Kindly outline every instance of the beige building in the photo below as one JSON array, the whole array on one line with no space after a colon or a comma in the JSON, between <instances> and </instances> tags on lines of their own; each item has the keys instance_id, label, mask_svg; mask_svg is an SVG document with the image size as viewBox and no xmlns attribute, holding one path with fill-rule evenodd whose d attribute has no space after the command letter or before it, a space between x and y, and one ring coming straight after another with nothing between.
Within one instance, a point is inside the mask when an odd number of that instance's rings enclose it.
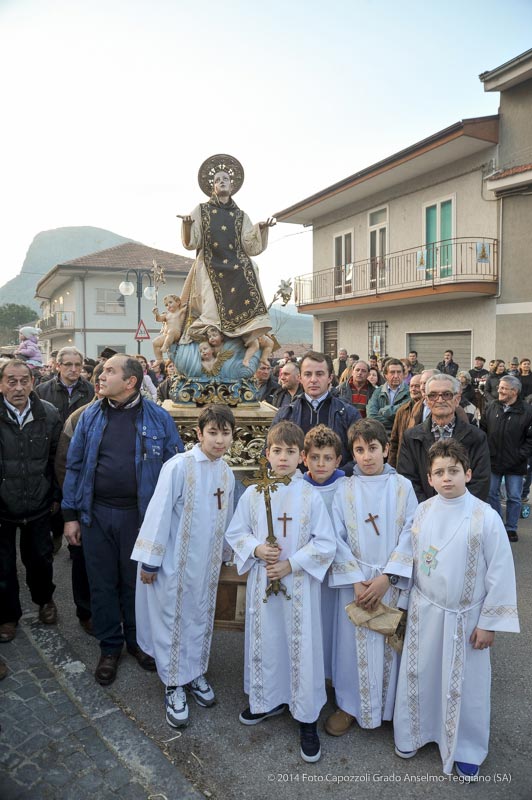
<instances>
[{"instance_id":1,"label":"beige building","mask_svg":"<svg viewBox=\"0 0 532 800\"><path fill-rule=\"evenodd\" d=\"M486 91L500 91L499 115L463 120L275 214L278 220L313 227L313 272L295 279L295 301L300 311L314 315L314 346L335 355L339 346L363 356L373 352L401 357L413 348L425 365L435 365L448 347L454 350L456 362L469 369L474 356L507 358L532 354L532 50L479 77Z\"/></svg>"},{"instance_id":2,"label":"beige building","mask_svg":"<svg viewBox=\"0 0 532 800\"><path fill-rule=\"evenodd\" d=\"M40 341L45 361L51 352L67 345L73 345L86 355L95 358L107 346L118 352L136 353L139 345L135 339L140 317L151 338L140 343L140 352L149 359L153 357L152 339L160 332L161 324L155 322L152 310L156 303L150 296L151 273L154 260L165 272L166 284L160 286L158 294L158 308L164 311L163 298L166 294L181 294L185 279L193 263L192 259L134 243L126 243L54 266L39 282L36 289L36 297L41 303L41 319L38 324L42 331ZM121 293L118 286L126 280L133 284L133 294L128 296Z\"/></svg>"}]
</instances>

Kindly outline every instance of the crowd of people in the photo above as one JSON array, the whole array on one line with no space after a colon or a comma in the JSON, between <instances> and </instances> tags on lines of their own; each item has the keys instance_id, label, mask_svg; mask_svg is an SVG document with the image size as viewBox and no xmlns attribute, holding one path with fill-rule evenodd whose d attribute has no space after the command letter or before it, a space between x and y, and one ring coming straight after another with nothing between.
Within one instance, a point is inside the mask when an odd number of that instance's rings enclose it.
<instances>
[{"instance_id":1,"label":"crowd of people","mask_svg":"<svg viewBox=\"0 0 532 800\"><path fill-rule=\"evenodd\" d=\"M278 366L279 385L275 387L271 367L262 363L255 380L263 398L277 407L264 448L271 470L245 491L234 510L234 476L223 459L232 442L236 418L227 406L210 405L197 414L197 444L185 452L174 422L163 406L166 369L143 358L106 351L91 365L75 347L65 347L37 384L31 365L17 357L0 364L0 456L3 479L0 496L0 643L14 639L21 614L16 563L16 531L20 528L20 554L41 624L55 625L58 613L53 597L53 555L63 531L71 554L73 602L82 629L100 643L94 679L105 687L115 680L124 647L144 670L156 671L165 687L164 705L167 724L178 729L189 722L188 696L205 709L217 700L207 677L219 570L223 559L234 558L239 573L247 573L244 685L250 704L239 714L240 723L251 726L289 710L299 726L302 759L315 763L322 754L316 721L326 701L326 678L334 686L337 709L325 722L326 733L340 737L353 727L376 728L385 720L394 720L396 755L409 759L428 741L437 741L446 774L454 768L464 780L474 780L487 753L489 730L489 651L496 631L518 631L512 552L532 449L532 406L526 401L530 360L514 365L520 375L495 367L492 376L477 357L474 368L462 373L449 350L434 369L425 369L412 351L407 359L363 360L342 350L334 362L325 354L310 350L298 361L288 351ZM406 631L381 633L369 623L398 621L408 608ZM505 479L506 511L501 507L501 481ZM497 398L492 397L491 377L497 381ZM90 381L81 374L92 366Z\"/></svg>"}]
</instances>

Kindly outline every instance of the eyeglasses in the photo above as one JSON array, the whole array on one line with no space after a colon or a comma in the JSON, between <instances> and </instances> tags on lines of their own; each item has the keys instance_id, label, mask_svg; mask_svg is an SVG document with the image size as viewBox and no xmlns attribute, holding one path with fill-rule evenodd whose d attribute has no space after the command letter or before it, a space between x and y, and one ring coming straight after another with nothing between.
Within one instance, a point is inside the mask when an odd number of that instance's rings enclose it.
<instances>
[{"instance_id":1,"label":"eyeglasses","mask_svg":"<svg viewBox=\"0 0 532 800\"><path fill-rule=\"evenodd\" d=\"M452 391L445 391L443 392L431 392L427 395L427 399L432 402L436 401L440 396L444 401L449 401L453 399L455 395Z\"/></svg>"},{"instance_id":2,"label":"eyeglasses","mask_svg":"<svg viewBox=\"0 0 532 800\"><path fill-rule=\"evenodd\" d=\"M67 362L60 362L60 365L67 368L72 368L81 369L83 365L81 363Z\"/></svg>"}]
</instances>

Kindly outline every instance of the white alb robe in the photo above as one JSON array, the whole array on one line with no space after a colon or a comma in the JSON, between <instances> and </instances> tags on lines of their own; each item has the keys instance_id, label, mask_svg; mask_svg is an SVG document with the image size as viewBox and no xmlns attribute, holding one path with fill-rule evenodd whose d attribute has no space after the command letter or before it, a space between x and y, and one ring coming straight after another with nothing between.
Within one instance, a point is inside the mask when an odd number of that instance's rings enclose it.
<instances>
[{"instance_id":1,"label":"white alb robe","mask_svg":"<svg viewBox=\"0 0 532 800\"><path fill-rule=\"evenodd\" d=\"M333 636L337 611L338 591L329 586L329 570L321 583L321 606L325 678L332 679L332 664ZM321 485L310 484L319 494L324 501L332 521L332 507L335 493L343 477L339 477L333 484Z\"/></svg>"},{"instance_id":2,"label":"white alb robe","mask_svg":"<svg viewBox=\"0 0 532 800\"><path fill-rule=\"evenodd\" d=\"M334 556L335 544L333 528L326 508L318 493L304 479L297 470L289 485L278 484L277 489L270 493L274 533L281 548L280 560L290 559L292 572L281 580L290 596L289 600L281 593L263 602L268 581L265 562L254 557L255 548L266 541L268 531L264 496L251 485L241 497L225 538L234 551L239 574L249 571L246 600L244 691L249 695L251 713L264 713L283 703L287 703L294 718L301 722L315 722L326 700L321 625L320 591L323 578ZM279 518L285 514L291 518L286 524L286 538L283 534L283 523Z\"/></svg>"},{"instance_id":3,"label":"white alb robe","mask_svg":"<svg viewBox=\"0 0 532 800\"><path fill-rule=\"evenodd\" d=\"M155 581L147 585L137 581L136 601L137 638L139 646L156 660L158 675L166 685L184 685L206 672L210 653L215 608L225 529L232 513L234 481L232 471L222 459L210 460L196 444L191 450L175 456L163 465L153 497L150 502L132 554L132 559L144 564L160 567ZM222 491L219 508L217 489Z\"/></svg>"},{"instance_id":4,"label":"white alb robe","mask_svg":"<svg viewBox=\"0 0 532 800\"><path fill-rule=\"evenodd\" d=\"M412 526L412 540L414 561L413 584L410 597L406 635L398 684L394 722L395 744L401 751L412 751L429 742L436 742L440 748L444 773L451 774L454 760L479 765L487 756L490 724L490 649L476 650L468 640L475 628L494 631L519 631L513 558L507 535L500 517L490 507L467 492L459 498L447 499L437 496L420 505Z\"/></svg>"},{"instance_id":5,"label":"white alb robe","mask_svg":"<svg viewBox=\"0 0 532 800\"><path fill-rule=\"evenodd\" d=\"M406 607L406 600L401 601L402 590L407 590L412 569L410 530L417 503L411 483L386 464L382 475L364 476L355 468L354 476L341 481L333 506L333 520L337 537L337 551L328 583L339 591L333 649L333 683L339 708L354 716L362 728L380 727L382 720L392 720L398 671L399 656L381 634L353 624L348 617L344 607L355 599L354 583L371 579L385 572L400 576L399 582L387 590L381 601L393 607ZM366 521L370 513L374 516L379 532L379 536L371 523Z\"/></svg>"}]
</instances>

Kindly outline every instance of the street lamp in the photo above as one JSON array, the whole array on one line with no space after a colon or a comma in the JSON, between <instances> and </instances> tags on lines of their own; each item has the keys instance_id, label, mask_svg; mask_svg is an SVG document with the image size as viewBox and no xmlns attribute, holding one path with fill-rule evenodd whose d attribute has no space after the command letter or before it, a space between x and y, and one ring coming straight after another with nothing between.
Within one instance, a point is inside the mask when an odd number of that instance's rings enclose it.
<instances>
[{"instance_id":1,"label":"street lamp","mask_svg":"<svg viewBox=\"0 0 532 800\"><path fill-rule=\"evenodd\" d=\"M153 302L156 296L156 288L152 283L152 277L149 271L144 269L128 269L126 275L125 280L120 283L118 289L123 296L130 296L134 294L135 290L135 284L129 280L130 272L136 277L136 293L138 300L138 326L140 325L141 319L141 304L142 296ZM149 284L144 290L142 289L144 276L148 278ZM141 343L139 340L137 341L139 355L141 351Z\"/></svg>"}]
</instances>

